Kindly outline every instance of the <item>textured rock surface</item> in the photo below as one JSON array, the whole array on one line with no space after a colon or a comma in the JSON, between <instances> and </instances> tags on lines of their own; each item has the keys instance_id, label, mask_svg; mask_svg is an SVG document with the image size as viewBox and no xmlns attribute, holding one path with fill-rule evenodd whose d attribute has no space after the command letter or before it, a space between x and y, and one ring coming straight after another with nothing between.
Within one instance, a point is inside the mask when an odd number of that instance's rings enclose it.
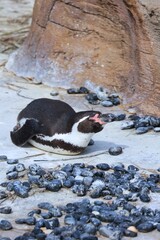
<instances>
[{"instance_id":1,"label":"textured rock surface","mask_svg":"<svg viewBox=\"0 0 160 240\"><path fill-rule=\"evenodd\" d=\"M11 56L6 67L10 70L21 76L32 78L47 84L62 86L70 86L73 84L83 85L88 80L95 83L120 92L126 97L125 106L138 106L141 111L152 114L156 114L160 106L159 100L160 82L159 84L160 40L159 34L160 28L160 3L156 0L151 1L147 0L101 0L75 0L65 0L61 1L57 0L36 0L33 12L33 20L29 35L20 49Z\"/></svg>"}]
</instances>

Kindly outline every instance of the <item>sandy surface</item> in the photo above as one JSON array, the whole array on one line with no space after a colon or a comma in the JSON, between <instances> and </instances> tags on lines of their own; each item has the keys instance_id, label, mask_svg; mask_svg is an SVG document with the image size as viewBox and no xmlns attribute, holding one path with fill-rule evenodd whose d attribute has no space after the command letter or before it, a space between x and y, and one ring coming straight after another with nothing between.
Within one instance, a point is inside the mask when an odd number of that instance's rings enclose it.
<instances>
[{"instance_id":1,"label":"sandy surface","mask_svg":"<svg viewBox=\"0 0 160 240\"><path fill-rule=\"evenodd\" d=\"M20 44L17 40L24 38L31 20L30 18L32 9L33 1L29 0L24 1L6 0L0 0L0 34L5 39L2 43L0 49L0 107L1 111L0 126L0 155L7 155L8 158L15 159L21 159L18 161L24 163L26 167L37 160L42 160L44 161L35 162L46 168L53 168L58 165L62 165L69 162L73 163L82 161L86 163L94 164L102 162L113 164L117 162L121 162L126 165L133 164L139 167L142 172L156 172L156 169L160 167L159 154L160 150L159 146L160 140L160 134L152 132L142 135L136 135L134 130L121 131L121 126L122 122L115 122L107 124L102 132L96 134L94 138L95 142L93 146L88 147L84 153L76 157L62 156L45 152L30 146L24 148L20 148L13 145L10 139L10 132L16 123L16 118L19 111L23 108L32 100L41 97L45 97L64 100L77 110L83 110L92 109L92 106L87 104L83 96L71 96L67 94L65 89L55 89L42 85L37 85L25 79L17 77L6 71L4 66L9 54ZM4 215L0 214L0 219L9 219L13 225L13 230L4 232L0 231L0 237L8 236L12 239L21 234L29 228L24 225L18 225L14 223L14 219L20 217L25 217L28 212L37 206L39 202L46 200L54 204L65 204L76 200L76 197L70 190L62 190L56 194L49 192L41 192L35 189L29 198L23 199L14 196L0 204L4 206L10 205L13 209L13 213L9 215ZM160 240L160 234L156 231L146 234L139 234L136 240ZM108 147L117 145L123 147L123 154L116 156L112 156L107 153ZM152 194L152 202L145 205L148 207L160 209L160 201L159 194ZM0 171L0 182L6 181L6 170L10 167L4 162L0 162L1 166ZM100 110L104 113L114 111L122 112L122 110L117 108L104 108L97 106L94 108ZM52 97L50 94L54 89L60 93L57 97ZM17 29L25 29L23 35L21 31L18 36ZM6 37L6 33L10 38L10 42ZM24 23L22 19L27 19ZM141 202L136 204L143 205ZM79 200L82 198L77 198Z\"/></svg>"}]
</instances>

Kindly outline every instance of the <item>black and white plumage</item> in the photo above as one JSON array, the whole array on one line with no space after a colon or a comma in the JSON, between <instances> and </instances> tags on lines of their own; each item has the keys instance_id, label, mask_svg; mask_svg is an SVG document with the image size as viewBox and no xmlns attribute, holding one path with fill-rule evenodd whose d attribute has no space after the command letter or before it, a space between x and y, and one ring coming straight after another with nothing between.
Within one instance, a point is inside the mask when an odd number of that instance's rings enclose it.
<instances>
[{"instance_id":1,"label":"black and white plumage","mask_svg":"<svg viewBox=\"0 0 160 240\"><path fill-rule=\"evenodd\" d=\"M45 98L41 98L33 101L24 108L19 114L17 120L17 124L11 132L11 138L13 143L18 146L22 146L27 143L27 142L36 147L47 151L62 154L67 154L72 155L81 153L88 145L90 140L94 134L101 131L105 123L100 119L101 113L97 111L82 111L76 113L72 107L66 103L59 100L54 100Z\"/></svg>"}]
</instances>

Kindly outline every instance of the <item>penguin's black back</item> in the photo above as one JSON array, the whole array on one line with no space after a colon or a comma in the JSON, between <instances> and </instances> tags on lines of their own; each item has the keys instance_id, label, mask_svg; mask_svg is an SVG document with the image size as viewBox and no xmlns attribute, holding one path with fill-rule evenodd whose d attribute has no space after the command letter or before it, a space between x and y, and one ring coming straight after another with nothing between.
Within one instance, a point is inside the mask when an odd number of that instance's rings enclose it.
<instances>
[{"instance_id":1,"label":"penguin's black back","mask_svg":"<svg viewBox=\"0 0 160 240\"><path fill-rule=\"evenodd\" d=\"M41 98L33 101L29 104L19 113L18 117L18 121L24 118L32 118L38 120L40 124L44 125L41 130L41 134L51 136L56 133L66 133L70 131L74 122L74 119L76 114L72 107L70 106L66 103L59 100L54 100L45 98Z\"/></svg>"}]
</instances>

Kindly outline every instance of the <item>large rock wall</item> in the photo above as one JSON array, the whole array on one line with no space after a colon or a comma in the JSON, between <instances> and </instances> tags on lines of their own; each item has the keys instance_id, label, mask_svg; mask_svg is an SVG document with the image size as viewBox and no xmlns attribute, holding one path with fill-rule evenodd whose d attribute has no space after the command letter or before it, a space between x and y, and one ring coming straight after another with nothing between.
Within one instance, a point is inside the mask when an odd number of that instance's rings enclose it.
<instances>
[{"instance_id":1,"label":"large rock wall","mask_svg":"<svg viewBox=\"0 0 160 240\"><path fill-rule=\"evenodd\" d=\"M31 28L28 36L22 47L11 56L6 66L10 70L21 76L35 79L49 85L67 87L73 85L83 85L88 81L104 86L108 88L122 93L124 97L126 106L137 106L142 112L153 114L157 114L160 107L159 97L160 87L160 82L159 78L160 72L159 68L160 54L160 3L155 0L151 1L143 0L53 0L36 0L33 12L33 19Z\"/></svg>"}]
</instances>

